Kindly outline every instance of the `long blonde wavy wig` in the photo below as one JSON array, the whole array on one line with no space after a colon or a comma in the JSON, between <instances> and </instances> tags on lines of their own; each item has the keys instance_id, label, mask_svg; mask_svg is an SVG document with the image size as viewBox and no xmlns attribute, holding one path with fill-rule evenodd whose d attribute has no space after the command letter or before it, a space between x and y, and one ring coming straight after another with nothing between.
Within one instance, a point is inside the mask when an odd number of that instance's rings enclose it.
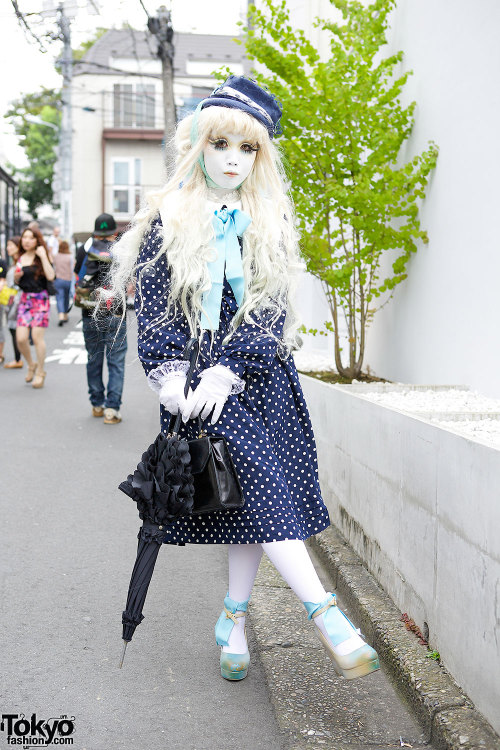
<instances>
[{"instance_id":1,"label":"long blonde wavy wig","mask_svg":"<svg viewBox=\"0 0 500 750\"><path fill-rule=\"evenodd\" d=\"M259 144L256 158L251 172L239 189L243 209L253 220L244 233L242 256L245 286L243 302L233 320L231 329L223 344L229 340L242 320L255 323L259 316L251 314L264 309L271 311L271 325L283 311L287 311L283 333L284 357L296 346L297 318L293 303L298 273L303 267L299 254L293 207L286 190L286 179L279 151L270 139L266 129L255 118L241 110L211 105L198 114L198 139L193 146L190 139L193 114L179 122L175 138L177 156L175 172L164 187L147 195L146 204L136 215L130 228L113 247L113 260L108 288L102 295L125 303L124 291L131 280L136 279L139 304L142 305L141 277L144 272L165 252L171 276L171 282L160 318L150 322L155 328L182 309L194 337L198 335L203 293L211 287L206 263L215 257L215 239L210 212L207 208L208 189L199 158L206 144L229 133L238 133L251 144ZM138 254L152 221L160 210L163 222L161 247L155 257L144 263L138 263Z\"/></svg>"}]
</instances>

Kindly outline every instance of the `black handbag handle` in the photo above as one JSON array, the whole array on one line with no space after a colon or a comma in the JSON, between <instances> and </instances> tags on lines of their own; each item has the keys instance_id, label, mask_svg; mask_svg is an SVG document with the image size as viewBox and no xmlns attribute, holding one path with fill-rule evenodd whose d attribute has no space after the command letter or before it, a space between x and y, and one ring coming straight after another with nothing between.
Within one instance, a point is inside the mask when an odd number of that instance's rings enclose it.
<instances>
[{"instance_id":1,"label":"black handbag handle","mask_svg":"<svg viewBox=\"0 0 500 750\"><path fill-rule=\"evenodd\" d=\"M199 351L199 344L198 339L193 337L188 341L182 354L181 359L191 362L189 368L186 374L186 380L184 390L184 395L187 399L189 388L196 365ZM168 430L169 434L177 434L179 430L181 421L181 413L179 412L176 416L173 428ZM198 416L198 421L199 433L202 429L202 423L200 417Z\"/></svg>"}]
</instances>

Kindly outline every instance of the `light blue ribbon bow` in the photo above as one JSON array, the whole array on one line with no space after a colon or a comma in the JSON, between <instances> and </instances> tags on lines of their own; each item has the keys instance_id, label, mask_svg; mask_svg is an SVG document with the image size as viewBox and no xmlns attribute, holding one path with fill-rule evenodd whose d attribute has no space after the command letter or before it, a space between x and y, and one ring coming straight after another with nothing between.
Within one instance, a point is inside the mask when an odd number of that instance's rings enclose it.
<instances>
[{"instance_id":1,"label":"light blue ribbon bow","mask_svg":"<svg viewBox=\"0 0 500 750\"><path fill-rule=\"evenodd\" d=\"M236 623L238 618L234 616L237 611L242 612L246 612L248 606L249 600L242 602L238 602L230 598L228 593L224 600L224 609L219 618L215 626L216 643L221 646L229 647L229 638L233 628Z\"/></svg>"},{"instance_id":2,"label":"light blue ribbon bow","mask_svg":"<svg viewBox=\"0 0 500 750\"><path fill-rule=\"evenodd\" d=\"M207 263L208 270L211 278L211 288L203 294L202 301L203 311L201 317L201 329L218 330L220 317L224 278L224 272L234 294L238 307L242 304L244 293L243 265L238 237L241 237L251 222L251 218L239 209L228 210L226 207L215 211L212 220L215 233L215 246L217 254L216 259Z\"/></svg>"}]
</instances>

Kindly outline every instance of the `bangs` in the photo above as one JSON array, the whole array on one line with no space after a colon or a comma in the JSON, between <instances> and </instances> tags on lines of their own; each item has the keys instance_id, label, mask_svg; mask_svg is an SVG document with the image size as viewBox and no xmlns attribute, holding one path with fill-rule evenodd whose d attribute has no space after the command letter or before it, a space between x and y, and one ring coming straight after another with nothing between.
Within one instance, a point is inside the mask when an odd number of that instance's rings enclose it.
<instances>
[{"instance_id":1,"label":"bangs","mask_svg":"<svg viewBox=\"0 0 500 750\"><path fill-rule=\"evenodd\" d=\"M205 139L218 137L224 132L235 133L241 134L244 138L253 143L262 143L264 139L269 137L266 128L255 118L251 115L239 109L235 108L220 106L211 106L201 111L199 115L199 131L201 136Z\"/></svg>"}]
</instances>

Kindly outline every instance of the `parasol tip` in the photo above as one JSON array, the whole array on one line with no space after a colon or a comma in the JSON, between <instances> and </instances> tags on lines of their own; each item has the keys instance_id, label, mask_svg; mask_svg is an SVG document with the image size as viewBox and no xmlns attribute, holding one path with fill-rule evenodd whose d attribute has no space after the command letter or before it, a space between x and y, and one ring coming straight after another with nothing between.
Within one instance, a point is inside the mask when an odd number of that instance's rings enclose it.
<instances>
[{"instance_id":1,"label":"parasol tip","mask_svg":"<svg viewBox=\"0 0 500 750\"><path fill-rule=\"evenodd\" d=\"M121 658L118 666L120 667L118 668L122 668L127 646L128 645L128 641L124 640L123 643L123 649L121 654Z\"/></svg>"}]
</instances>

